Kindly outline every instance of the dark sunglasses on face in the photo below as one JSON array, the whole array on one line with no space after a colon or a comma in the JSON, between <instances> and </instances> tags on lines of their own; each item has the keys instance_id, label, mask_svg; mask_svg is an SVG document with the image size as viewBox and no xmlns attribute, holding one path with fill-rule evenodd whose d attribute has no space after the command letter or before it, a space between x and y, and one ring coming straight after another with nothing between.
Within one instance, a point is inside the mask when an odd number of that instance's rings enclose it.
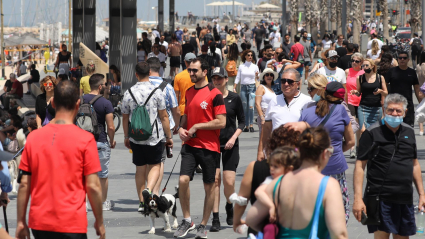
<instances>
[{"instance_id":1,"label":"dark sunglasses on face","mask_svg":"<svg viewBox=\"0 0 425 239\"><path fill-rule=\"evenodd\" d=\"M371 66L369 65L363 65L360 67L365 68L369 68Z\"/></svg>"},{"instance_id":2,"label":"dark sunglasses on face","mask_svg":"<svg viewBox=\"0 0 425 239\"><path fill-rule=\"evenodd\" d=\"M329 60L334 61L338 60L338 58L336 57L330 57Z\"/></svg>"},{"instance_id":3,"label":"dark sunglasses on face","mask_svg":"<svg viewBox=\"0 0 425 239\"><path fill-rule=\"evenodd\" d=\"M198 69L187 68L187 70L190 74L192 72L196 74L198 71Z\"/></svg>"},{"instance_id":4,"label":"dark sunglasses on face","mask_svg":"<svg viewBox=\"0 0 425 239\"><path fill-rule=\"evenodd\" d=\"M359 64L361 61L359 60L352 60L351 62Z\"/></svg>"},{"instance_id":5,"label":"dark sunglasses on face","mask_svg":"<svg viewBox=\"0 0 425 239\"><path fill-rule=\"evenodd\" d=\"M281 84L289 83L287 84L291 85L295 83L295 82L299 82L297 81L295 81L291 79L281 79Z\"/></svg>"},{"instance_id":6,"label":"dark sunglasses on face","mask_svg":"<svg viewBox=\"0 0 425 239\"><path fill-rule=\"evenodd\" d=\"M267 73L263 76L270 77L268 76L274 77L274 74L272 73Z\"/></svg>"},{"instance_id":7,"label":"dark sunglasses on face","mask_svg":"<svg viewBox=\"0 0 425 239\"><path fill-rule=\"evenodd\" d=\"M408 58L406 57L398 57L399 60L406 60Z\"/></svg>"},{"instance_id":8,"label":"dark sunglasses on face","mask_svg":"<svg viewBox=\"0 0 425 239\"><path fill-rule=\"evenodd\" d=\"M246 55L249 57L250 57L254 56L251 54Z\"/></svg>"},{"instance_id":9,"label":"dark sunglasses on face","mask_svg":"<svg viewBox=\"0 0 425 239\"><path fill-rule=\"evenodd\" d=\"M307 87L307 90L309 93L315 90L315 88L313 87Z\"/></svg>"}]
</instances>

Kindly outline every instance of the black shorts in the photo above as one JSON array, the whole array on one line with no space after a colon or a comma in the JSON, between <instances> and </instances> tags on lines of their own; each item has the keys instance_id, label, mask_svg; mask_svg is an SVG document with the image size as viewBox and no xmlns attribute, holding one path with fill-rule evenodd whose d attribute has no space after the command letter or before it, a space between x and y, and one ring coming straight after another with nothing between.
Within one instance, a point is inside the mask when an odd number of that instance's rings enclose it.
<instances>
[{"instance_id":1,"label":"black shorts","mask_svg":"<svg viewBox=\"0 0 425 239\"><path fill-rule=\"evenodd\" d=\"M353 117L358 118L358 112L357 114L358 106L355 106L348 104L348 108L350 111L350 113Z\"/></svg>"},{"instance_id":2,"label":"black shorts","mask_svg":"<svg viewBox=\"0 0 425 239\"><path fill-rule=\"evenodd\" d=\"M223 167L223 171L232 171L236 172L237 167L239 162L240 157L239 154L239 145L234 145L232 149L229 150L225 150L224 147L220 147L222 161ZM220 160L218 160L218 162L216 166L217 169L220 169Z\"/></svg>"},{"instance_id":3,"label":"black shorts","mask_svg":"<svg viewBox=\"0 0 425 239\"><path fill-rule=\"evenodd\" d=\"M171 56L170 59L170 67L180 67L180 56Z\"/></svg>"},{"instance_id":4,"label":"black shorts","mask_svg":"<svg viewBox=\"0 0 425 239\"><path fill-rule=\"evenodd\" d=\"M47 231L43 231L31 229L32 231L32 233L35 239L87 239L87 234L85 233L63 233Z\"/></svg>"},{"instance_id":5,"label":"black shorts","mask_svg":"<svg viewBox=\"0 0 425 239\"><path fill-rule=\"evenodd\" d=\"M181 156L182 160L181 163L180 176L185 175L189 176L191 181L193 179L194 173L197 166L200 165L202 169L203 182L208 184L215 182L216 168L217 162L219 162L219 156L220 156L218 152L214 152L206 149L197 148L184 144L181 150Z\"/></svg>"},{"instance_id":6,"label":"black shorts","mask_svg":"<svg viewBox=\"0 0 425 239\"><path fill-rule=\"evenodd\" d=\"M165 144L164 142L160 142L156 145L154 146L146 145L142 145L136 144L130 141L130 145L133 153L133 163L137 166L151 165L160 164L163 153L164 152Z\"/></svg>"},{"instance_id":7,"label":"black shorts","mask_svg":"<svg viewBox=\"0 0 425 239\"><path fill-rule=\"evenodd\" d=\"M381 225L377 226L368 225L368 232L373 233L378 230L403 236L410 236L415 235L416 231L415 217L414 208L414 204L402 204L390 203L382 201L380 203L380 213Z\"/></svg>"}]
</instances>

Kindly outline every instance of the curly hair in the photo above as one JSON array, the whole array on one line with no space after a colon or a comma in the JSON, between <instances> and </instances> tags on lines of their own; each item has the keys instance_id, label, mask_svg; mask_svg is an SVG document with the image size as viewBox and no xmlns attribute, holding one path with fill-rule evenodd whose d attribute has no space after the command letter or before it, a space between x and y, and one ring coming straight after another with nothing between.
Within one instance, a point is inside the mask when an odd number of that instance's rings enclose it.
<instances>
[{"instance_id":1,"label":"curly hair","mask_svg":"<svg viewBox=\"0 0 425 239\"><path fill-rule=\"evenodd\" d=\"M381 59L379 63L378 64L378 69L377 73L381 75L385 76L389 69L392 68L392 64L393 58L391 54L389 53L384 53L381 57Z\"/></svg>"},{"instance_id":2,"label":"curly hair","mask_svg":"<svg viewBox=\"0 0 425 239\"><path fill-rule=\"evenodd\" d=\"M279 147L286 146L298 147L298 143L300 134L300 132L294 130L283 126L284 125L281 125L273 131L271 136L267 143L266 149L266 153L269 154L269 153L274 151L275 149Z\"/></svg>"},{"instance_id":3,"label":"curly hair","mask_svg":"<svg viewBox=\"0 0 425 239\"><path fill-rule=\"evenodd\" d=\"M40 90L44 93L46 93L45 86L44 88L44 83L45 83L50 80L52 82L53 86L53 88L55 88L57 83L56 78L52 76L49 75L45 77L40 81Z\"/></svg>"},{"instance_id":4,"label":"curly hair","mask_svg":"<svg viewBox=\"0 0 425 239\"><path fill-rule=\"evenodd\" d=\"M270 161L269 159L270 164L273 164L282 166L286 168L292 166L293 166L293 170L297 169L301 166L301 162L299 157L299 153L297 149L293 147L289 146L282 146L284 147L279 147L272 152L270 156Z\"/></svg>"},{"instance_id":5,"label":"curly hair","mask_svg":"<svg viewBox=\"0 0 425 239\"><path fill-rule=\"evenodd\" d=\"M249 53L251 53L253 56L254 54L252 50L245 50L244 52L243 50L241 57L244 64L246 60L246 55Z\"/></svg>"}]
</instances>

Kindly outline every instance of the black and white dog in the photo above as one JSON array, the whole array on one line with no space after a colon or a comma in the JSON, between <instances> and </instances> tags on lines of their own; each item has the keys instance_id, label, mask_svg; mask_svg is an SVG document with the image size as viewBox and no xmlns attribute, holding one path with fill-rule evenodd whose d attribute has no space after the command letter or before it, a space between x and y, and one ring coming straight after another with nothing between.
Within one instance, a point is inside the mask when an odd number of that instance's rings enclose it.
<instances>
[{"instance_id":1,"label":"black and white dog","mask_svg":"<svg viewBox=\"0 0 425 239\"><path fill-rule=\"evenodd\" d=\"M171 228L177 229L178 225L176 213L177 208L176 204L176 200L178 197L178 190L176 187L177 193L173 195L169 194L164 194L161 196L154 195L149 197L148 201L145 204L145 213L144 211L145 217L149 215L150 219L150 227L149 234L155 234L155 225L154 220L159 217L163 218L165 224L163 230L166 232L171 232ZM172 228L170 225L169 217L170 213L174 218Z\"/></svg>"}]
</instances>

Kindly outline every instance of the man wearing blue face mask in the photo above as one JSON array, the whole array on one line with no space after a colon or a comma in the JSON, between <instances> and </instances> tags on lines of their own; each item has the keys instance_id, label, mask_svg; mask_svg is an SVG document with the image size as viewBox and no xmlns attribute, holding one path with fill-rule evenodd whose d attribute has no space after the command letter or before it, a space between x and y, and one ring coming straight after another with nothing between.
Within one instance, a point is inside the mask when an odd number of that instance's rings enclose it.
<instances>
[{"instance_id":1,"label":"man wearing blue face mask","mask_svg":"<svg viewBox=\"0 0 425 239\"><path fill-rule=\"evenodd\" d=\"M371 125L362 135L359 142L358 158L354 171L354 198L353 213L357 220L368 226L369 233L374 233L375 238L389 238L391 234L401 236L398 238L405 238L416 234L416 229L414 212L412 180L419 195L419 209L424 210L425 204L425 195L421 173L421 168L417 158L417 150L414 129L407 124L403 123L408 103L407 99L401 95L396 93L387 95L384 102L384 110L385 116L382 120ZM367 163L367 181L364 198L362 194L364 172Z\"/></svg>"}]
</instances>

